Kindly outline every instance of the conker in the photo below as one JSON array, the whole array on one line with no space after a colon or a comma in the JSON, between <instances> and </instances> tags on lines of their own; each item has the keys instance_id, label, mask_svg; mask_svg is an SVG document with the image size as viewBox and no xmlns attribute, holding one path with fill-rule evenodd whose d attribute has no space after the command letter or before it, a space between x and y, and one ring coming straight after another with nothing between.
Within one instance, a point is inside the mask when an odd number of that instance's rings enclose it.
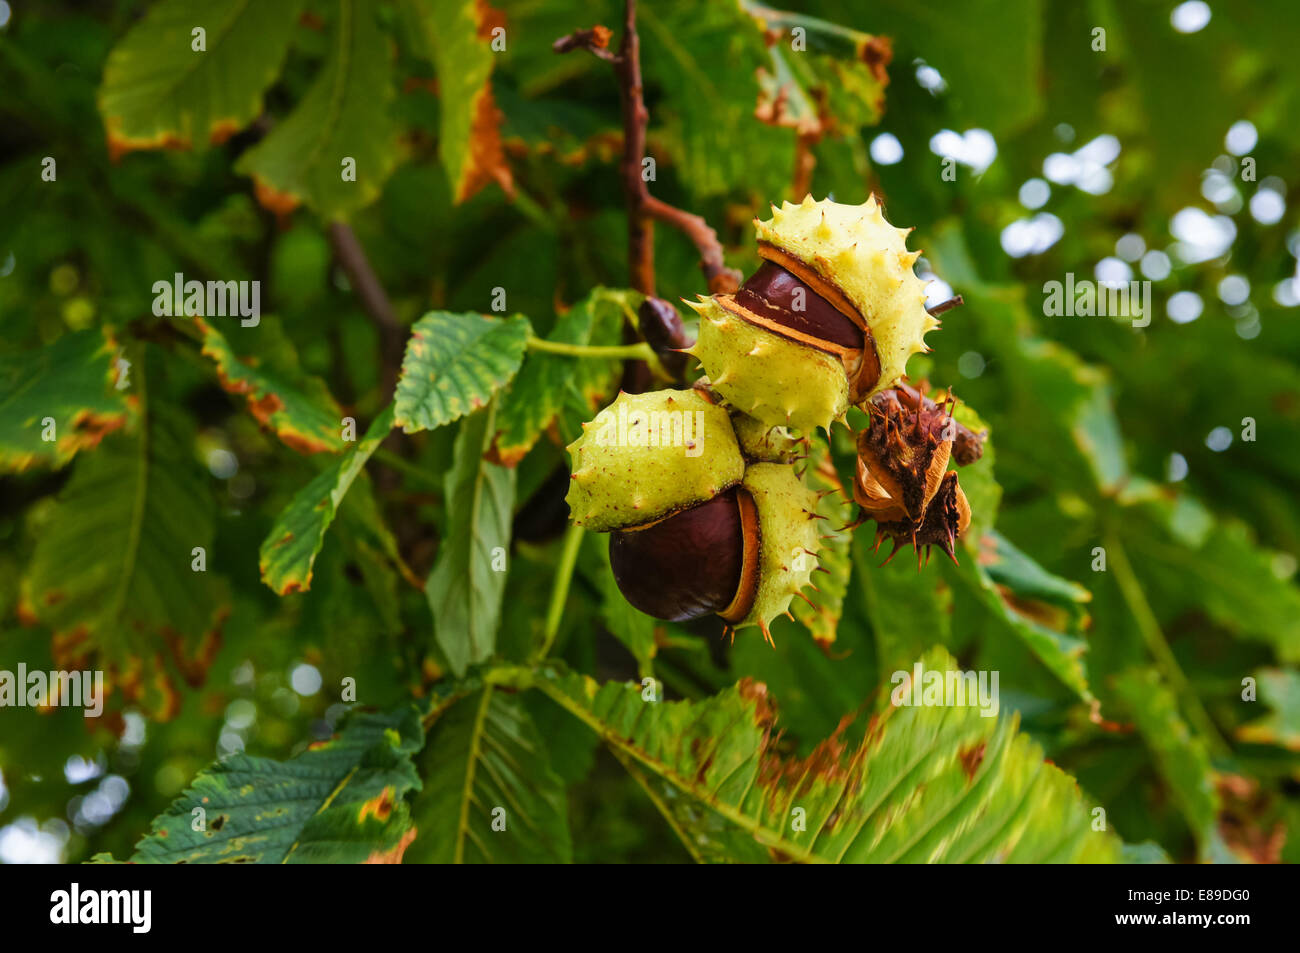
<instances>
[{"instance_id":1,"label":"conker","mask_svg":"<svg viewBox=\"0 0 1300 953\"><path fill-rule=\"evenodd\" d=\"M637 609L656 618L677 622L728 611L748 610L748 606L735 605L745 580L750 603L756 588L757 560L753 557L757 531L756 511L748 492L736 487L713 499L649 525L611 532L609 550L611 566L622 595ZM745 560L747 538L751 539L748 567Z\"/></svg>"}]
</instances>

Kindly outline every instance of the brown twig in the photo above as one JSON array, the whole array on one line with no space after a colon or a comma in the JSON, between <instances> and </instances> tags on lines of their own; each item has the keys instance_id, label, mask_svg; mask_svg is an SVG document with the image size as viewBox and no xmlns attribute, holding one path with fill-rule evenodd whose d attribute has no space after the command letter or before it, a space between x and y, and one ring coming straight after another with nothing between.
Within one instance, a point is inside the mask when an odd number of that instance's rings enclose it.
<instances>
[{"instance_id":1,"label":"brown twig","mask_svg":"<svg viewBox=\"0 0 1300 953\"><path fill-rule=\"evenodd\" d=\"M720 243L715 230L699 215L687 212L647 194L642 204L643 210L649 217L673 226L690 238L701 254L701 267L711 293L732 293L738 288L742 275L738 270L728 268L725 264Z\"/></svg>"},{"instance_id":2,"label":"brown twig","mask_svg":"<svg viewBox=\"0 0 1300 953\"><path fill-rule=\"evenodd\" d=\"M623 32L618 55L609 55L604 46L610 31L600 26L575 32L556 41L552 48L561 53L584 49L613 64L619 81L624 127L624 147L621 170L628 209L628 250L630 281L633 288L647 295L655 295L653 222L657 219L680 230L694 242L701 256L701 267L712 293L734 292L739 286L741 273L725 266L722 249L715 230L709 227L702 217L678 209L651 196L643 174L646 146L646 132L649 116L644 104L639 41L636 26L636 0L625 0Z\"/></svg>"},{"instance_id":3,"label":"brown twig","mask_svg":"<svg viewBox=\"0 0 1300 953\"><path fill-rule=\"evenodd\" d=\"M964 301L961 295L957 295L952 298L946 300L926 309L931 316L936 316L964 304Z\"/></svg>"},{"instance_id":4,"label":"brown twig","mask_svg":"<svg viewBox=\"0 0 1300 953\"><path fill-rule=\"evenodd\" d=\"M378 328L382 363L381 384L383 393L390 394L395 387L403 356L407 332L396 316L388 297L351 227L341 222L331 222L326 230L336 259L343 269L363 308Z\"/></svg>"},{"instance_id":5,"label":"brown twig","mask_svg":"<svg viewBox=\"0 0 1300 953\"><path fill-rule=\"evenodd\" d=\"M792 186L792 201L799 202L803 197L811 192L812 175L816 164L816 156L812 148L821 138L820 130L815 133L799 133L796 138L796 146Z\"/></svg>"},{"instance_id":6,"label":"brown twig","mask_svg":"<svg viewBox=\"0 0 1300 953\"><path fill-rule=\"evenodd\" d=\"M619 59L617 55L608 50L608 44L613 32L602 25L598 24L589 29L580 29L553 42L553 50L558 53L567 53L577 49L582 49L608 62L617 63Z\"/></svg>"}]
</instances>

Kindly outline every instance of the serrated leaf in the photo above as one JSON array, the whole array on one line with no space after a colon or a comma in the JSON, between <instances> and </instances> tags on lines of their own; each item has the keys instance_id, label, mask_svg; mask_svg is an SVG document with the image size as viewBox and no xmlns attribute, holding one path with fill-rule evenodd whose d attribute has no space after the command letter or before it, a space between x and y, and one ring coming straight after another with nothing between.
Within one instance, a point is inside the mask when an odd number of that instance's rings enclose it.
<instances>
[{"instance_id":1,"label":"serrated leaf","mask_svg":"<svg viewBox=\"0 0 1300 953\"><path fill-rule=\"evenodd\" d=\"M1268 714L1238 728L1236 735L1240 740L1252 743L1277 745L1292 751L1300 752L1300 674L1291 669L1272 668L1255 672L1260 699L1269 710Z\"/></svg>"},{"instance_id":2,"label":"serrated leaf","mask_svg":"<svg viewBox=\"0 0 1300 953\"><path fill-rule=\"evenodd\" d=\"M202 148L225 141L261 114L263 94L279 75L302 4L300 0L280 0L270 3L247 0L159 0L110 52L99 92L99 108L107 130L110 155L118 156L131 150L169 148ZM203 28L205 50L195 51L192 30Z\"/></svg>"},{"instance_id":3,"label":"serrated leaf","mask_svg":"<svg viewBox=\"0 0 1300 953\"><path fill-rule=\"evenodd\" d=\"M387 110L393 93L389 39L376 23L376 8L359 0L339 0L329 55L314 83L290 115L279 123L266 138L241 156L235 170L254 177L260 202L281 213L303 202L326 219L342 219L377 198L397 159L393 146L394 128ZM344 177L344 159L355 160L355 181Z\"/></svg>"},{"instance_id":4,"label":"serrated leaf","mask_svg":"<svg viewBox=\"0 0 1300 953\"><path fill-rule=\"evenodd\" d=\"M503 152L500 137L501 114L494 101L490 79L495 59L493 29L504 26L504 17L483 0L406 0L406 13L419 49L432 61L437 74L441 99L439 141L439 153L457 203L465 201L490 182L495 181L508 193L512 192L512 177Z\"/></svg>"},{"instance_id":5,"label":"serrated leaf","mask_svg":"<svg viewBox=\"0 0 1300 953\"><path fill-rule=\"evenodd\" d=\"M495 650L506 572L494 570L493 562L509 551L516 472L485 460L493 430L494 408L488 408L464 420L455 442L453 465L444 477L447 523L434 566L424 588L433 614L436 639L455 675L463 675L469 665L487 660Z\"/></svg>"},{"instance_id":6,"label":"serrated leaf","mask_svg":"<svg viewBox=\"0 0 1300 953\"><path fill-rule=\"evenodd\" d=\"M813 582L817 589L809 588L806 592L809 602L797 598L790 605L797 620L808 629L813 638L827 646L835 640L852 569L851 533L842 529L853 520L853 507L835 469L828 446L820 437L813 437L804 477L806 485L815 492L822 494L815 508L816 513L823 518L818 525L823 536L817 556L817 565L826 572L815 574Z\"/></svg>"},{"instance_id":7,"label":"serrated leaf","mask_svg":"<svg viewBox=\"0 0 1300 953\"><path fill-rule=\"evenodd\" d=\"M181 412L162 396L149 400L144 367L132 367L133 380L144 416L135 430L106 439L97 452L82 457L35 536L38 542L22 580L20 616L53 629L56 663L73 669L89 656L119 676L113 680L129 700L151 692L146 704L164 718L174 714L179 701L164 654L170 654L178 674L193 685L201 684L220 641L220 625L226 613L224 584L213 565L214 511L205 473L195 459L193 429ZM203 547L208 571L193 571L194 548ZM151 386L161 388L161 373Z\"/></svg>"},{"instance_id":8,"label":"serrated leaf","mask_svg":"<svg viewBox=\"0 0 1300 953\"><path fill-rule=\"evenodd\" d=\"M566 863L572 858L565 788L548 763L546 747L519 699L489 686L454 704L434 724L419 765L426 785L413 804L413 817L420 831L406 858L409 862L448 863Z\"/></svg>"},{"instance_id":9,"label":"serrated leaf","mask_svg":"<svg viewBox=\"0 0 1300 953\"><path fill-rule=\"evenodd\" d=\"M96 447L105 435L123 426L128 421L128 390L116 390L118 372L115 360L119 348L110 333L90 330L68 334L36 351L0 356L0 471L17 472L36 466L63 466L79 451ZM53 418L55 440L47 441L43 439L45 418ZM124 382L130 383L129 370Z\"/></svg>"},{"instance_id":10,"label":"serrated leaf","mask_svg":"<svg viewBox=\"0 0 1300 953\"><path fill-rule=\"evenodd\" d=\"M495 458L504 465L513 466L520 461L563 408L566 388L576 388L580 402L588 411L586 419L605 402L614 384L621 364L615 359L594 360L535 350L527 355L520 370L502 399L498 416L499 431L494 444ZM625 315L634 313L641 297L635 292L597 288L586 298L560 317L547 340L556 343L605 346L620 344Z\"/></svg>"},{"instance_id":11,"label":"serrated leaf","mask_svg":"<svg viewBox=\"0 0 1300 953\"><path fill-rule=\"evenodd\" d=\"M428 313L415 324L406 349L396 393L396 423L408 433L440 427L482 407L519 371L531 325L521 314L498 320L474 313L453 313L437 311Z\"/></svg>"},{"instance_id":12,"label":"serrated leaf","mask_svg":"<svg viewBox=\"0 0 1300 953\"><path fill-rule=\"evenodd\" d=\"M263 581L279 595L310 589L314 561L324 541L325 534L338 512L340 504L374 452L393 428L393 411L391 404L371 425L364 437L301 489L281 513L259 549L259 568Z\"/></svg>"},{"instance_id":13,"label":"serrated leaf","mask_svg":"<svg viewBox=\"0 0 1300 953\"><path fill-rule=\"evenodd\" d=\"M421 787L411 758L423 745L424 731L414 706L388 714L353 714L334 738L311 745L305 752L286 761L236 754L217 762L198 775L187 790L153 823L152 833L141 839L131 860L135 863L397 863L415 834L405 796ZM201 815L203 829L193 830Z\"/></svg>"},{"instance_id":14,"label":"serrated leaf","mask_svg":"<svg viewBox=\"0 0 1300 953\"><path fill-rule=\"evenodd\" d=\"M860 744L852 744L837 731L805 761L784 760L774 749L777 717L763 685L746 680L706 701L644 702L639 685L606 683L550 670L539 674L535 686L585 722L636 769L657 804L694 856L703 861L904 862L1100 862L1119 860L1121 846L1113 834L1092 831L1088 808L1072 778L1043 760L1041 748L1016 730L1016 718L985 718L977 706L892 706L882 701ZM933 673L957 669L947 653L935 650L920 661Z\"/></svg>"},{"instance_id":15,"label":"serrated leaf","mask_svg":"<svg viewBox=\"0 0 1300 953\"><path fill-rule=\"evenodd\" d=\"M264 426L271 430L288 446L302 454L342 450L346 445L342 438L342 413L321 380L299 374L296 380L279 371L256 355L249 358L240 358L221 332L201 318L194 320L203 337L202 353L214 361L220 383L227 392L246 397L249 412Z\"/></svg>"}]
</instances>

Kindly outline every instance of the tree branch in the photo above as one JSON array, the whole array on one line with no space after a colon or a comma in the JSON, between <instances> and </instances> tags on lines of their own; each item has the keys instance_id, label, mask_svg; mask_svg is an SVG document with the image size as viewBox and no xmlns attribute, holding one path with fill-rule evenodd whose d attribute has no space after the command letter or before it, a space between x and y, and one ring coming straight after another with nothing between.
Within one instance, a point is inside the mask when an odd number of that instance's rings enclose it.
<instances>
[{"instance_id":1,"label":"tree branch","mask_svg":"<svg viewBox=\"0 0 1300 953\"><path fill-rule=\"evenodd\" d=\"M636 26L636 0L625 0L623 34L618 55L610 55L605 48L610 31L602 26L577 31L556 41L552 47L560 53L584 49L613 64L619 82L624 128L624 148L621 169L628 212L628 251L630 282L633 288L649 296L655 295L653 223L656 219L677 228L694 242L701 256L701 267L712 293L733 293L740 285L741 273L725 266L722 249L715 230L709 227L703 218L670 205L651 196L643 174L646 146L646 132L649 116L644 104L639 42Z\"/></svg>"},{"instance_id":2,"label":"tree branch","mask_svg":"<svg viewBox=\"0 0 1300 953\"><path fill-rule=\"evenodd\" d=\"M336 259L344 270L363 308L378 328L382 361L381 386L385 394L393 393L403 356L407 331L398 319L386 293L350 225L338 222L328 224L327 232Z\"/></svg>"}]
</instances>

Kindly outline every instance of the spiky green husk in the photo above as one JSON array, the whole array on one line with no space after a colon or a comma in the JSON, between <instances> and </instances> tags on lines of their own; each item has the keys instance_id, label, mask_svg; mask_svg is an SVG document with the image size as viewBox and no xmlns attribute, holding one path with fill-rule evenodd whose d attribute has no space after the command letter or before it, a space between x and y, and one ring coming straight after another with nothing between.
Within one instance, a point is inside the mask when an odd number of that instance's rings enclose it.
<instances>
[{"instance_id":1,"label":"spiky green husk","mask_svg":"<svg viewBox=\"0 0 1300 953\"><path fill-rule=\"evenodd\" d=\"M790 463L806 449L806 439L795 438L785 426L773 426L738 410L732 410L731 421L742 452L746 459L755 462Z\"/></svg>"},{"instance_id":2,"label":"spiky green husk","mask_svg":"<svg viewBox=\"0 0 1300 953\"><path fill-rule=\"evenodd\" d=\"M755 221L758 240L768 243L800 261L843 292L867 322L874 339L881 368L881 377L867 396L894 385L905 373L908 357L928 350L922 337L940 323L925 310L925 284L911 268L921 252L909 252L906 247L907 230L895 228L886 221L874 196L861 205L845 205L826 200L816 202L808 195L800 205L784 202L768 221Z\"/></svg>"},{"instance_id":3,"label":"spiky green husk","mask_svg":"<svg viewBox=\"0 0 1300 953\"><path fill-rule=\"evenodd\" d=\"M594 531L603 532L645 524L708 500L743 479L745 464L726 408L711 404L693 390L665 390L637 395L623 393L591 422L584 425L584 433L567 448L571 455L571 479L567 499L574 523Z\"/></svg>"},{"instance_id":4,"label":"spiky green husk","mask_svg":"<svg viewBox=\"0 0 1300 953\"><path fill-rule=\"evenodd\" d=\"M714 389L733 405L768 425L787 425L809 432L819 427L828 429L832 421L842 418L848 408L848 382L842 359L771 332L726 310L711 297L689 305L700 314L700 332L695 344L688 352L701 361Z\"/></svg>"},{"instance_id":5,"label":"spiky green husk","mask_svg":"<svg viewBox=\"0 0 1300 953\"><path fill-rule=\"evenodd\" d=\"M815 515L816 495L803 484L790 464L758 463L750 466L745 472L743 484L755 501L760 532L760 580L754 603L748 614L736 627L760 626L766 629L773 619L787 611L793 597L809 583L812 572L816 569L819 535Z\"/></svg>"}]
</instances>

